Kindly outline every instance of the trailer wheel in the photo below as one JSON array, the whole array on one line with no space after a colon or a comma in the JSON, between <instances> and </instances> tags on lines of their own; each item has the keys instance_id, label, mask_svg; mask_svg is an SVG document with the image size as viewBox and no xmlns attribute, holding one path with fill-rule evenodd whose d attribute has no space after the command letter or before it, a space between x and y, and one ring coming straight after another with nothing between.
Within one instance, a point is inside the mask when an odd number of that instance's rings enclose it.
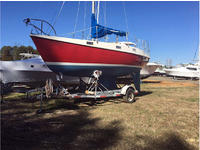
<instances>
[{"instance_id":1,"label":"trailer wheel","mask_svg":"<svg viewBox=\"0 0 200 150\"><path fill-rule=\"evenodd\" d=\"M135 102L135 98L134 91L132 88L128 88L127 92L126 90L126 95L123 97L126 102L131 103Z\"/></svg>"}]
</instances>

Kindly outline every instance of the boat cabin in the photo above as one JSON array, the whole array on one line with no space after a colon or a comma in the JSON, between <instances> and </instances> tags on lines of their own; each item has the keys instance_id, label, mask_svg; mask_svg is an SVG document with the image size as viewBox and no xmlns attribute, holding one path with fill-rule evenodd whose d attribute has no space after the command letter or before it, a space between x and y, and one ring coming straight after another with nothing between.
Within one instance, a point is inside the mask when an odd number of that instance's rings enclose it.
<instances>
[{"instance_id":1,"label":"boat cabin","mask_svg":"<svg viewBox=\"0 0 200 150\"><path fill-rule=\"evenodd\" d=\"M136 47L136 44L132 42L120 42L120 44L124 44L129 47L129 46L132 47Z\"/></svg>"}]
</instances>

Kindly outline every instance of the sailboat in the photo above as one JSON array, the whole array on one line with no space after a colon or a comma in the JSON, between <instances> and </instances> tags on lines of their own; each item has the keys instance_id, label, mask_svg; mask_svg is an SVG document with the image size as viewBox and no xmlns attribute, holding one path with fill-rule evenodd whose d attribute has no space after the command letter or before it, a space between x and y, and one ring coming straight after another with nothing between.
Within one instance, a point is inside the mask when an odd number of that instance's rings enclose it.
<instances>
[{"instance_id":1,"label":"sailboat","mask_svg":"<svg viewBox=\"0 0 200 150\"><path fill-rule=\"evenodd\" d=\"M105 27L97 23L97 20L95 14L95 3L93 0L92 4L91 27L91 40L78 39L62 37L55 36L51 36L44 33L40 28L41 34L29 34L33 41L42 58L50 69L58 74L83 77L91 76L94 70L102 70L102 76L109 77L114 77L126 75L140 72L141 68L148 62L150 58L149 55L142 50L136 47L135 43L129 42L102 42L98 40L98 39L108 35L113 34L119 37L125 37L129 34L126 32L106 27ZM25 20L26 24L31 24L29 18Z\"/></svg>"}]
</instances>

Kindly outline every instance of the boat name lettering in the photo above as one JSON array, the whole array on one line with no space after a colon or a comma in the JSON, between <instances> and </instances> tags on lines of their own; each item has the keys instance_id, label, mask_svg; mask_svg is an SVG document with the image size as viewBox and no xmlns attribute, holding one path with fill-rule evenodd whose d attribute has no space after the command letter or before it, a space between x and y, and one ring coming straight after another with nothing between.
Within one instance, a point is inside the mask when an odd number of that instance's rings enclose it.
<instances>
[{"instance_id":1,"label":"boat name lettering","mask_svg":"<svg viewBox=\"0 0 200 150\"><path fill-rule=\"evenodd\" d=\"M87 41L87 44L92 45L93 45L93 42L91 42Z\"/></svg>"},{"instance_id":2,"label":"boat name lettering","mask_svg":"<svg viewBox=\"0 0 200 150\"><path fill-rule=\"evenodd\" d=\"M121 49L121 46L116 46L117 49Z\"/></svg>"}]
</instances>

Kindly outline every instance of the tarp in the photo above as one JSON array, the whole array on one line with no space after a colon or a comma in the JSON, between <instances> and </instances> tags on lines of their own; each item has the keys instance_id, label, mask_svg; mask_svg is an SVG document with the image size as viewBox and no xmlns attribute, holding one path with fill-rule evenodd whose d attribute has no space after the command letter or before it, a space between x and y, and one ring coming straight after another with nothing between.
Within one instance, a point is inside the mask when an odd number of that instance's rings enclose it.
<instances>
[{"instance_id":1,"label":"tarp","mask_svg":"<svg viewBox=\"0 0 200 150\"><path fill-rule=\"evenodd\" d=\"M94 38L100 38L105 36L109 34L114 34L120 36L126 36L127 34L128 33L123 31L112 29L113 28L108 28L101 25L97 24L97 21L95 17L95 14L92 14L91 21L91 29L92 27L91 33L91 37Z\"/></svg>"}]
</instances>

